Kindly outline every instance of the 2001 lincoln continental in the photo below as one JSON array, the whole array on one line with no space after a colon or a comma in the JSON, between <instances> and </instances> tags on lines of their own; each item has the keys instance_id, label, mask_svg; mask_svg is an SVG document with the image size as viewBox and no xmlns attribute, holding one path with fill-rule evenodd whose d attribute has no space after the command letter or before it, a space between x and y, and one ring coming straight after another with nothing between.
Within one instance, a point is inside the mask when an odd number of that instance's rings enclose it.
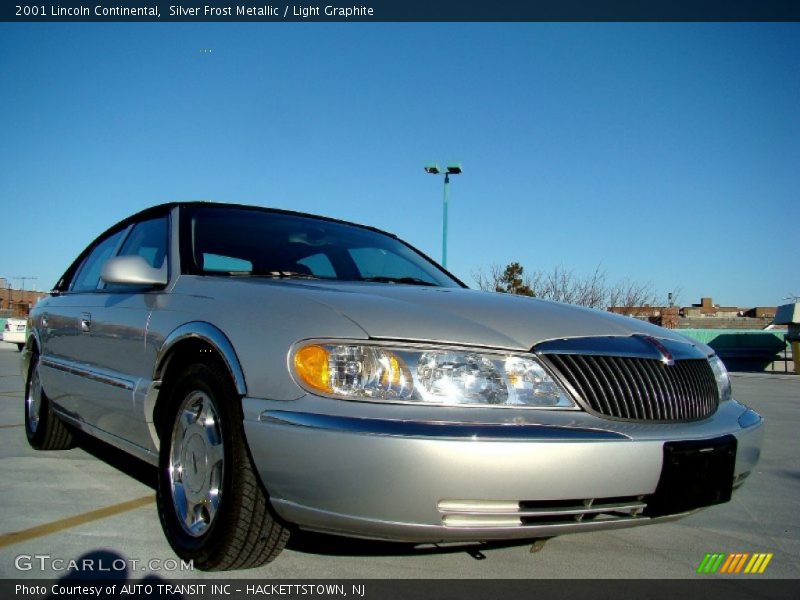
<instances>
[{"instance_id":1,"label":"2001 lincoln continental","mask_svg":"<svg viewBox=\"0 0 800 600\"><path fill-rule=\"evenodd\" d=\"M68 449L78 428L159 467L158 511L167 539L177 554L204 569L252 568L278 556L292 527L368 538L414 542L518 540L660 522L727 500L757 463L762 435L762 417L733 399L726 369L710 348L666 330L626 317L551 302L471 290L424 255L389 233L333 219L240 205L187 202L156 206L122 221L98 237L67 270L51 294L33 309L23 361L26 433L33 448Z\"/></svg>"}]
</instances>

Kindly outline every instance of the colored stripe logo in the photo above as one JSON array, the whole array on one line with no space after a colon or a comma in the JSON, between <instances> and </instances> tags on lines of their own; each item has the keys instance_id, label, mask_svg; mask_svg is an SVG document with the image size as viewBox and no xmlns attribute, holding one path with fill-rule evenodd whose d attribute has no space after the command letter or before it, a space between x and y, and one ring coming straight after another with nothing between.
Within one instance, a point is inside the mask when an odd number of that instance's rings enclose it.
<instances>
[{"instance_id":1,"label":"colored stripe logo","mask_svg":"<svg viewBox=\"0 0 800 600\"><path fill-rule=\"evenodd\" d=\"M695 572L705 574L762 574L766 569L773 556L773 553L733 553L729 554L721 553L707 553Z\"/></svg>"}]
</instances>

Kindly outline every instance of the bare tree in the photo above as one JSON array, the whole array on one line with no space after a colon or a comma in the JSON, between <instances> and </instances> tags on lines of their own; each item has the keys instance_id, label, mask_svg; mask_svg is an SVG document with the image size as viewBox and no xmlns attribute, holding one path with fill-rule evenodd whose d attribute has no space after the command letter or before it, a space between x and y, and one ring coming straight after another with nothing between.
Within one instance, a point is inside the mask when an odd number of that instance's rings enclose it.
<instances>
[{"instance_id":1,"label":"bare tree","mask_svg":"<svg viewBox=\"0 0 800 600\"><path fill-rule=\"evenodd\" d=\"M488 268L488 273L484 272L483 268L472 270L472 277L482 291L496 291L496 288L499 284L502 273L502 269L499 265L493 264Z\"/></svg>"},{"instance_id":2,"label":"bare tree","mask_svg":"<svg viewBox=\"0 0 800 600\"><path fill-rule=\"evenodd\" d=\"M659 304L658 297L651 282L638 282L626 279L611 283L606 272L600 264L589 275L581 276L561 266L555 266L550 272L540 271L525 273L523 266L517 262L512 262L504 268L492 264L487 274L481 269L473 271L473 277L481 289L485 290L519 294L583 306L602 309L612 306L640 307ZM678 292L673 292L673 303L676 299ZM669 305L665 300L662 305Z\"/></svg>"},{"instance_id":3,"label":"bare tree","mask_svg":"<svg viewBox=\"0 0 800 600\"><path fill-rule=\"evenodd\" d=\"M652 283L648 282L644 283L640 282L636 282L626 278L609 287L606 306L631 307L639 307L649 305L653 306L659 304L657 295L653 288Z\"/></svg>"}]
</instances>

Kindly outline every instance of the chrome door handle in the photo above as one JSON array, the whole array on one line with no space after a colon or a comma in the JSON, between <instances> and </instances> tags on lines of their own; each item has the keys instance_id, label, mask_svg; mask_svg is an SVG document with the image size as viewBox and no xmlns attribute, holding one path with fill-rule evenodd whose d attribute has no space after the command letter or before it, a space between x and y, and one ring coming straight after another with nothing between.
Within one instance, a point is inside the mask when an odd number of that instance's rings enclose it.
<instances>
[{"instance_id":1,"label":"chrome door handle","mask_svg":"<svg viewBox=\"0 0 800 600\"><path fill-rule=\"evenodd\" d=\"M89 332L91 327L91 317L90 313L82 313L81 318L81 331L85 333Z\"/></svg>"},{"instance_id":2,"label":"chrome door handle","mask_svg":"<svg viewBox=\"0 0 800 600\"><path fill-rule=\"evenodd\" d=\"M47 328L48 326L49 321L48 316L50 316L46 313L43 313L41 317L41 325L43 328Z\"/></svg>"}]
</instances>

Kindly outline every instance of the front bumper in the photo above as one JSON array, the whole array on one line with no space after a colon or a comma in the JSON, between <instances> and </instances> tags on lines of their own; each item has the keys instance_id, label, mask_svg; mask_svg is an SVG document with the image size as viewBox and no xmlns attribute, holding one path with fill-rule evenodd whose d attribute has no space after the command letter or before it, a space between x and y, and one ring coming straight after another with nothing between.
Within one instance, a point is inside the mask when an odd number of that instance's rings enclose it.
<instances>
[{"instance_id":1,"label":"front bumper","mask_svg":"<svg viewBox=\"0 0 800 600\"><path fill-rule=\"evenodd\" d=\"M733 480L739 484L758 462L763 430L760 416L735 401L724 402L710 419L689 423L652 424L609 421L583 413L528 411L519 415L503 414L504 423L487 424L478 420L493 411L467 411L445 424L452 415L438 406L402 419L402 407L385 407L307 397L294 402L279 402L245 397L245 431L258 472L279 516L304 528L366 538L421 542L527 539L581 531L627 527L678 518L688 512L660 517L646 517L647 496L656 492L662 470L665 441L708 440L732 434L738 441Z\"/></svg>"}]
</instances>

